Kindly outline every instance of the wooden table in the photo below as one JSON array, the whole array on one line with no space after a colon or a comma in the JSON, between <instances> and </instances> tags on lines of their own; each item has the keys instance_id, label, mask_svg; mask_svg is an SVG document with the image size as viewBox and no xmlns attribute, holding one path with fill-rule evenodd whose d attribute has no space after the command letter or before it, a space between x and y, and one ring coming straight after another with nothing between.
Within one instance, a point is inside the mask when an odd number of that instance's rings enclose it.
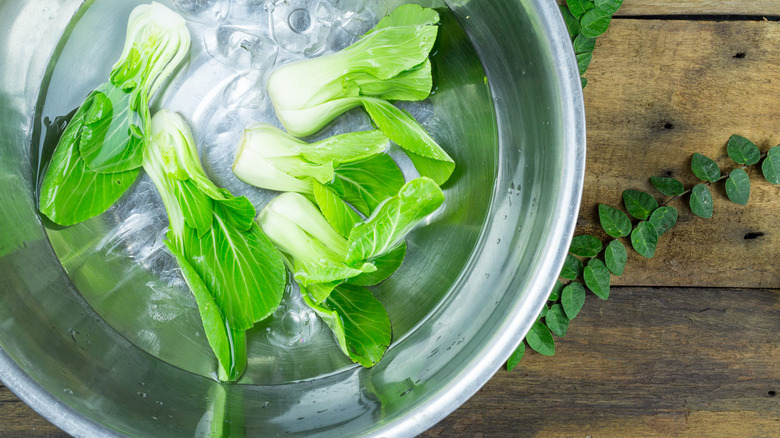
<instances>
[{"instance_id":1,"label":"wooden table","mask_svg":"<svg viewBox=\"0 0 780 438\"><path fill-rule=\"evenodd\" d=\"M780 437L780 299L780 189L752 174L752 195L746 208L728 202L722 189L714 190L715 216L707 220L694 216L682 201L674 201L681 215L677 226L662 237L653 260L631 254L625 274L616 279L608 302L589 294L582 313L572 322L567 337L556 339L557 351L553 358L529 353L513 372L500 371L471 400L423 435L432 437L475 436L659 436ZM689 169L691 154L701 152L728 168L724 143L735 132L755 141L764 150L780 143L780 0L626 0L607 33L598 40L585 91L588 132L588 153L585 189L577 233L599 233L596 209L599 202L620 207L622 190L631 188L651 191L649 176L675 176L690 186L695 180ZM5 388L0 386L0 437L57 437L65 435L17 399Z\"/></svg>"}]
</instances>

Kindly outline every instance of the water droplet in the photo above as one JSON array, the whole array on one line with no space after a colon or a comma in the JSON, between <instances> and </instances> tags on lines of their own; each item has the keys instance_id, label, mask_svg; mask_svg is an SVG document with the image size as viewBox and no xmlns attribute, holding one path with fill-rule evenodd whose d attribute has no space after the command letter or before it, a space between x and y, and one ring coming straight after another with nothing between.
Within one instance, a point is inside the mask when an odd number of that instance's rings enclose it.
<instances>
[{"instance_id":1,"label":"water droplet","mask_svg":"<svg viewBox=\"0 0 780 438\"><path fill-rule=\"evenodd\" d=\"M67 388L66 387L63 391L68 395L73 395L73 391Z\"/></svg>"},{"instance_id":2,"label":"water droplet","mask_svg":"<svg viewBox=\"0 0 780 438\"><path fill-rule=\"evenodd\" d=\"M310 15L308 11L304 9L300 8L295 10L291 12L288 18L288 24L293 32L300 34L305 32L310 28L312 24L312 20Z\"/></svg>"}]
</instances>

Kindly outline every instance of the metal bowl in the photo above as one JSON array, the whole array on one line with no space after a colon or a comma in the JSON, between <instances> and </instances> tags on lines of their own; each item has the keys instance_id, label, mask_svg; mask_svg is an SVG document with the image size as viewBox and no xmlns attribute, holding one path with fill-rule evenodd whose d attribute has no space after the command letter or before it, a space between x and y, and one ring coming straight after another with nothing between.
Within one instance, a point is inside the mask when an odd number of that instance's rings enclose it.
<instances>
[{"instance_id":1,"label":"metal bowl","mask_svg":"<svg viewBox=\"0 0 780 438\"><path fill-rule=\"evenodd\" d=\"M0 44L0 233L0 380L24 401L57 426L74 436L204 436L216 430L251 435L336 436L412 436L435 424L476 392L499 368L532 325L556 279L573 233L582 188L585 158L585 126L580 82L568 35L555 0L458 0L425 3L449 8L448 16L461 26L446 35L448 55L435 60L439 86L429 103L434 116L429 123L459 164L459 170L445 187L446 208L410 239L410 259L404 265L403 279L382 287L376 294L385 302L394 325L394 343L378 366L369 369L337 363L317 345L304 354L272 357L274 374L265 379L261 373L242 384L222 385L204 376L183 356L160 354L106 315L86 291L125 277L120 268L97 269L104 254L94 252L89 276L69 268L61 251L73 250L83 236L106 231L117 218L101 217L68 236L44 226L36 212L35 189L40 162L37 151L45 136L44 116L52 104L51 91L66 86L81 94L90 81L81 73L92 70L89 65L62 76L51 62L63 52L74 21L84 17L89 5L79 0L11 0L0 3L0 28L6 33ZM86 53L100 49L101 39L83 42ZM126 287L131 293L144 288L134 280ZM72 84L55 84L57 75L71 79Z\"/></svg>"}]
</instances>

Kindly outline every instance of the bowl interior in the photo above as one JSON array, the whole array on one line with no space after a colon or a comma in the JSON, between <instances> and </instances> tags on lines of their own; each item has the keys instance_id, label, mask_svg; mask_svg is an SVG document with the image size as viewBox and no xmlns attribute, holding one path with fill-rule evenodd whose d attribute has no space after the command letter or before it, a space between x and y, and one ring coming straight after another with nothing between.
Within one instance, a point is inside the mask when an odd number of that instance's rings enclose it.
<instances>
[{"instance_id":1,"label":"bowl interior","mask_svg":"<svg viewBox=\"0 0 780 438\"><path fill-rule=\"evenodd\" d=\"M102 67L66 61L81 58L111 61L112 35L121 43L123 32L107 32L104 44L89 44L86 22L123 30L125 15L116 12L116 3L43 0L0 4L0 25L11 30L8 39L0 43L0 56L15 60L0 66L0 274L0 379L58 426L73 434L196 435L223 428L252 435L410 434L422 431L458 406L493 374L529 328L555 279L569 242L578 208L584 162L584 129L578 78L555 2L542 0L422 2L443 9L442 37L434 60L437 90L428 103L408 107L458 162L458 171L444 187L447 206L409 239L410 253L401 271L375 291L387 308L394 326L394 343L378 366L367 370L348 363L315 321L308 327L306 346L294 349L295 330L283 334L285 316L302 314L292 304L257 329L250 347L250 370L242 385L221 385L206 377L213 367L193 304L186 290L160 278L168 265L163 251L142 260L141 240L164 229L164 211L152 211L131 234L120 227L139 215L134 203L121 203L104 215L66 230L42 224L34 205L39 168L56 141L57 117L68 113L101 78ZM176 109L202 130L204 161L220 184L263 205L267 194L247 190L218 171L226 156L214 152L222 142L229 143L236 130L207 124L226 115L199 111L193 100L207 101L179 80L156 105ZM206 42L196 47L180 79L214 67L198 61L198 50L209 50ZM154 191L141 181L133 190L135 197L155 204ZM42 17L48 17L49 27L37 26ZM367 123L355 115L354 126ZM118 7L130 10L135 2Z\"/></svg>"}]
</instances>

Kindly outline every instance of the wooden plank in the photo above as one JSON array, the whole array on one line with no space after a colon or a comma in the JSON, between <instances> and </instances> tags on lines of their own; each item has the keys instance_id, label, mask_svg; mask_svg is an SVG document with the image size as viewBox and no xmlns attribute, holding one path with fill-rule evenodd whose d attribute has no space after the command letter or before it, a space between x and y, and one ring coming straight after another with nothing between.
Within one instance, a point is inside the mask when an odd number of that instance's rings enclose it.
<instances>
[{"instance_id":1,"label":"wooden plank","mask_svg":"<svg viewBox=\"0 0 780 438\"><path fill-rule=\"evenodd\" d=\"M656 0L625 0L616 15L620 16L675 15L746 15L775 17L780 16L780 0ZM558 0L558 4L565 4L566 0Z\"/></svg>"},{"instance_id":2,"label":"wooden plank","mask_svg":"<svg viewBox=\"0 0 780 438\"><path fill-rule=\"evenodd\" d=\"M740 134L754 140L764 151L780 141L780 22L699 22L626 19L613 22L606 34L598 40L591 65L586 74L585 103L588 134L587 170L578 232L607 236L600 230L597 211L599 202L620 208L624 189L637 189L656 194L648 178L652 176L675 176L691 187L698 182L690 170L690 158L695 151L716 159L726 171L734 167L726 155L725 144L731 134ZM701 219L690 213L687 197L673 202L680 214L678 225L661 238L654 259L645 259L632 251L626 271L622 277L613 279L615 284L667 286L780 287L780 187L771 185L755 172L751 172L752 192L747 207L728 202L722 182L713 191L715 212L711 219Z\"/></svg>"},{"instance_id":3,"label":"wooden plank","mask_svg":"<svg viewBox=\"0 0 780 438\"><path fill-rule=\"evenodd\" d=\"M780 387L780 345L777 334L780 329L780 290L745 289L616 288L608 302L589 295L581 314L573 321L565 338L556 338L556 356L546 357L530 352L512 373L502 370L466 404L423 435L428 437L475 436L595 436L692 436L724 437L741 436L762 437L777 436L780 429L780 399L776 394Z\"/></svg>"},{"instance_id":4,"label":"wooden plank","mask_svg":"<svg viewBox=\"0 0 780 438\"><path fill-rule=\"evenodd\" d=\"M34 411L20 400L4 386L0 385L0 436L7 438L24 438L28 437L35 438L39 437L60 438L68 437L69 436L54 426Z\"/></svg>"}]
</instances>

